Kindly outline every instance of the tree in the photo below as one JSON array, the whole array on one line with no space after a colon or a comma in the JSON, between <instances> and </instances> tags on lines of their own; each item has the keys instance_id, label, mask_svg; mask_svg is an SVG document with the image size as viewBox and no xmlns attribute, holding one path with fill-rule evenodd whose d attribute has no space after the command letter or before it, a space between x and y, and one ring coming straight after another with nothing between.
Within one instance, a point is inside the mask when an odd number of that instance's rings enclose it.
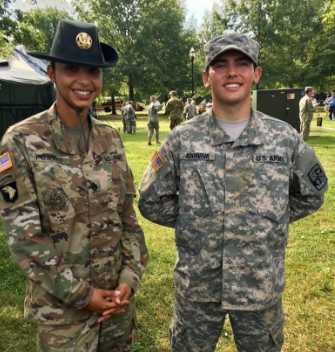
<instances>
[{"instance_id":1,"label":"tree","mask_svg":"<svg viewBox=\"0 0 335 352\"><path fill-rule=\"evenodd\" d=\"M13 49L13 45L9 42L7 38L9 38L14 30L16 26L15 22L13 19L15 15L13 11L10 6L12 1L10 0L0 0L0 59L4 59L10 57L12 54Z\"/></svg>"},{"instance_id":2,"label":"tree","mask_svg":"<svg viewBox=\"0 0 335 352\"><path fill-rule=\"evenodd\" d=\"M142 94L159 94L163 96L171 89L176 89L181 93L190 86L189 58L188 53L195 40L195 32L191 30L187 31L183 29L184 16L178 0L102 0L98 1L90 0L78 0L73 3L82 20L96 23L99 29L99 34L101 41L111 45L115 48L120 57L119 64L104 74L114 83L110 83L111 95L117 94L126 83L128 87L130 100L134 100L135 95Z\"/></svg>"},{"instance_id":3,"label":"tree","mask_svg":"<svg viewBox=\"0 0 335 352\"><path fill-rule=\"evenodd\" d=\"M71 19L71 18L66 11L60 11L53 7L48 7L44 9L34 9L18 15L18 23L16 31L13 34L16 43L21 44L23 43L28 50L49 52L52 44L59 20L64 19Z\"/></svg>"}]
</instances>

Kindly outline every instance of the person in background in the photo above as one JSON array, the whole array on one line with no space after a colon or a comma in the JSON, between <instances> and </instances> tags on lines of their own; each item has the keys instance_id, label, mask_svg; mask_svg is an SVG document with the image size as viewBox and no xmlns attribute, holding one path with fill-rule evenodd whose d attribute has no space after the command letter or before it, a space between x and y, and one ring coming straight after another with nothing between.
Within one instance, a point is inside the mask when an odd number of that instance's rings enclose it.
<instances>
[{"instance_id":1,"label":"person in background","mask_svg":"<svg viewBox=\"0 0 335 352\"><path fill-rule=\"evenodd\" d=\"M312 103L313 99L312 95L313 93L313 87L309 86L305 87L305 95L300 99L299 103L299 107L300 129L300 135L304 141L306 141L309 135L311 122L313 118L313 114L316 110Z\"/></svg>"},{"instance_id":2,"label":"person in background","mask_svg":"<svg viewBox=\"0 0 335 352\"><path fill-rule=\"evenodd\" d=\"M149 98L151 102L148 108L148 145L152 145L151 140L155 129L156 140L156 144L161 144L159 140L159 122L158 111L161 110L163 105L161 104L160 103L155 95L153 95Z\"/></svg>"},{"instance_id":3,"label":"person in background","mask_svg":"<svg viewBox=\"0 0 335 352\"><path fill-rule=\"evenodd\" d=\"M170 341L173 352L214 352L227 315L230 319L237 351L242 352L280 352L283 344L284 313L282 307L282 298L285 282L285 250L287 245L289 224L311 214L321 207L328 184L324 170L313 149L306 144L292 125L251 109L250 88L259 82L262 69L258 66L259 44L246 34L230 33L211 40L205 46L205 69L202 75L204 85L212 91L213 108L178 126L169 133L159 150L155 152L142 178L139 188L139 208L142 215L149 220L160 225L175 228L177 258L174 270L175 296L174 310L169 330Z\"/></svg>"},{"instance_id":4,"label":"person in background","mask_svg":"<svg viewBox=\"0 0 335 352\"><path fill-rule=\"evenodd\" d=\"M187 105L186 103L184 111L185 115L185 119L188 120L190 120L192 118L196 115L196 107L195 105L191 103L191 99L189 97L187 100Z\"/></svg>"},{"instance_id":5,"label":"person in background","mask_svg":"<svg viewBox=\"0 0 335 352\"><path fill-rule=\"evenodd\" d=\"M170 130L171 130L182 122L182 114L184 109L184 105L182 101L175 96L177 95L176 91L171 91L169 92L170 98L165 107L165 112L168 116L169 114L170 126Z\"/></svg>"},{"instance_id":6,"label":"person in background","mask_svg":"<svg viewBox=\"0 0 335 352\"><path fill-rule=\"evenodd\" d=\"M200 105L201 109L201 113L202 113L206 112L207 108L207 101L205 98Z\"/></svg>"},{"instance_id":7,"label":"person in background","mask_svg":"<svg viewBox=\"0 0 335 352\"><path fill-rule=\"evenodd\" d=\"M332 120L333 120L333 113L334 115L334 121L335 119L335 90L334 92L333 90L332 95L328 100L329 106L329 119Z\"/></svg>"},{"instance_id":8,"label":"person in background","mask_svg":"<svg viewBox=\"0 0 335 352\"><path fill-rule=\"evenodd\" d=\"M120 112L121 110L121 115L123 127L123 133L126 133L127 132L126 119L126 115L125 110L126 106L126 102L123 102L122 105Z\"/></svg>"},{"instance_id":9,"label":"person in background","mask_svg":"<svg viewBox=\"0 0 335 352\"><path fill-rule=\"evenodd\" d=\"M331 95L328 91L326 94L326 98L324 102L324 110L327 118L328 116L329 118L329 108L330 102L329 104L329 99L331 96Z\"/></svg>"},{"instance_id":10,"label":"person in background","mask_svg":"<svg viewBox=\"0 0 335 352\"><path fill-rule=\"evenodd\" d=\"M12 256L29 279L25 302L25 319L37 324L37 352L61 351L104 352L131 352L135 327L135 308L134 297L148 258L143 232L137 221L132 201L137 193L119 133L110 126L93 118L88 112L90 105L99 96L102 86L102 68L113 66L118 62L118 55L112 46L99 42L97 26L91 24L61 19L58 24L50 53L28 52L31 56L50 61L47 71L50 79L57 87L56 102L47 110L10 127L2 139L0 149L0 211Z\"/></svg>"},{"instance_id":11,"label":"person in background","mask_svg":"<svg viewBox=\"0 0 335 352\"><path fill-rule=\"evenodd\" d=\"M126 130L128 134L136 135L136 115L135 111L133 107L133 103L132 101L128 101L126 106L124 110L125 117L126 123Z\"/></svg>"}]
</instances>

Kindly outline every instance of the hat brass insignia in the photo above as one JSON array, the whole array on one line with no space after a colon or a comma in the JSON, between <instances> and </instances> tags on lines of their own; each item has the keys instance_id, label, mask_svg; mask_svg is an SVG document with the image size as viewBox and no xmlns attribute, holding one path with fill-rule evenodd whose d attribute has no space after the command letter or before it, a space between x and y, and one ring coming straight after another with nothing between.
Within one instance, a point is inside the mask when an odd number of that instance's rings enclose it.
<instances>
[{"instance_id":1,"label":"hat brass insignia","mask_svg":"<svg viewBox=\"0 0 335 352\"><path fill-rule=\"evenodd\" d=\"M89 36L90 35L84 32L82 32L78 34L76 38L76 42L79 48L85 50L87 50L91 48L92 44L92 38Z\"/></svg>"}]
</instances>

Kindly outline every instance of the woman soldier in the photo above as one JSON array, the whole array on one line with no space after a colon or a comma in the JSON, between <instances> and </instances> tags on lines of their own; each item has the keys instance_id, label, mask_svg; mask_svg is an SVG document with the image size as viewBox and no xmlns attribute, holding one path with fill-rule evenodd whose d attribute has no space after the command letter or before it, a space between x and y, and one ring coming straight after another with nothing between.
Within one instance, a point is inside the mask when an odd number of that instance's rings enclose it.
<instances>
[{"instance_id":1,"label":"woman soldier","mask_svg":"<svg viewBox=\"0 0 335 352\"><path fill-rule=\"evenodd\" d=\"M99 94L102 86L102 68L115 65L119 58L113 47L99 42L97 29L95 25L61 19L58 25L50 53L30 52L33 57L49 60L48 73L57 90L56 101L48 110L31 117L9 128L1 142L0 171L0 209L9 245L12 255L29 279L25 303L25 319L37 323L37 351L72 351L92 352L101 351L131 351L135 321L134 296L148 258L143 232L137 221L133 207L135 189L131 171L126 160L124 148L118 132L111 127L91 117L87 110Z\"/></svg>"}]
</instances>

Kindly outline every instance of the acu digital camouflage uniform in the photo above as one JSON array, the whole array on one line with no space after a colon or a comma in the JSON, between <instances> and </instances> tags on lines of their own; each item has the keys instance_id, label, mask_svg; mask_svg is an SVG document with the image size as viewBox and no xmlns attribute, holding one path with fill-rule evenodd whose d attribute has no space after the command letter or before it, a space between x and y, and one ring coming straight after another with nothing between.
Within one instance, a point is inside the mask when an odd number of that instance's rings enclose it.
<instances>
[{"instance_id":1,"label":"acu digital camouflage uniform","mask_svg":"<svg viewBox=\"0 0 335 352\"><path fill-rule=\"evenodd\" d=\"M182 115L184 107L184 105L182 101L175 96L174 96L170 99L169 99L166 105L165 109L165 113L169 115L170 125L170 130L171 130L182 122Z\"/></svg>"},{"instance_id":2,"label":"acu digital camouflage uniform","mask_svg":"<svg viewBox=\"0 0 335 352\"><path fill-rule=\"evenodd\" d=\"M126 125L126 129L127 133L131 134L135 134L136 132L136 116L135 111L132 105L133 104L127 104L124 110Z\"/></svg>"},{"instance_id":3,"label":"acu digital camouflage uniform","mask_svg":"<svg viewBox=\"0 0 335 352\"><path fill-rule=\"evenodd\" d=\"M260 351L253 348L257 342L273 348L266 351L281 351L283 316L280 304L285 282L285 251L288 239L288 224L316 211L323 203L323 195L327 188L327 177L313 150L303 142L296 130L286 123L253 110L249 125L235 142L218 125L211 110L178 126L169 133L159 151L155 153L141 181L139 208L144 217L158 224L175 228L176 235L177 259L174 272L176 294L175 313L170 328L170 337L173 351L205 352L213 351L220 335L225 315L230 315L238 351ZM258 321L260 331L257 336L241 336L251 322ZM239 323L235 323L234 316L241 312ZM194 334L189 336L188 327L192 327ZM207 336L213 336L213 341L207 342ZM199 323L209 320L208 326Z\"/></svg>"},{"instance_id":4,"label":"acu digital camouflage uniform","mask_svg":"<svg viewBox=\"0 0 335 352\"><path fill-rule=\"evenodd\" d=\"M123 314L116 315L100 324L95 321L99 318L84 308L92 298L94 288L113 290L121 283L126 283L136 292L143 271L148 259L143 233L137 221L133 207L133 198L136 194L131 171L126 160L124 148L117 131L93 118L89 118L91 129L89 140L89 150L86 156L81 155L76 142L71 139L52 105L50 109L12 126L3 137L1 145L1 161L8 160L8 167L0 172L0 211L7 234L7 241L14 259L29 278L25 304L25 319L37 323L40 336L40 351L49 351L43 344L43 340L54 345L56 351L74 351L71 341L78 335L87 333L88 343L80 351L95 351L99 342L98 351L115 351L109 348L112 340L124 335L128 339L117 347L116 351L130 351L134 324L134 299ZM88 340L92 331L96 341ZM98 330L103 331L100 336L95 334Z\"/></svg>"},{"instance_id":5,"label":"acu digital camouflage uniform","mask_svg":"<svg viewBox=\"0 0 335 352\"><path fill-rule=\"evenodd\" d=\"M313 118L313 113L317 110L313 107L312 100L309 96L308 96L306 91L306 93L300 100L299 104L299 108L300 114L299 113L300 121L300 134L303 140L306 141L310 133L310 128L311 122ZM309 88L312 90L312 87L306 87L306 89Z\"/></svg>"},{"instance_id":6,"label":"acu digital camouflage uniform","mask_svg":"<svg viewBox=\"0 0 335 352\"><path fill-rule=\"evenodd\" d=\"M190 103L188 103L185 107L185 118L186 120L190 120L192 118L196 115L196 106L194 104Z\"/></svg>"},{"instance_id":7,"label":"acu digital camouflage uniform","mask_svg":"<svg viewBox=\"0 0 335 352\"><path fill-rule=\"evenodd\" d=\"M125 133L127 132L126 121L126 116L125 111L126 105L124 102L120 110L121 111L121 115L123 126L123 132Z\"/></svg>"},{"instance_id":8,"label":"acu digital camouflage uniform","mask_svg":"<svg viewBox=\"0 0 335 352\"><path fill-rule=\"evenodd\" d=\"M157 105L153 102L152 101L148 108L148 139L151 140L154 131L155 129L156 135L156 141L158 144L159 140L159 122L158 111L162 109L162 105Z\"/></svg>"}]
</instances>

